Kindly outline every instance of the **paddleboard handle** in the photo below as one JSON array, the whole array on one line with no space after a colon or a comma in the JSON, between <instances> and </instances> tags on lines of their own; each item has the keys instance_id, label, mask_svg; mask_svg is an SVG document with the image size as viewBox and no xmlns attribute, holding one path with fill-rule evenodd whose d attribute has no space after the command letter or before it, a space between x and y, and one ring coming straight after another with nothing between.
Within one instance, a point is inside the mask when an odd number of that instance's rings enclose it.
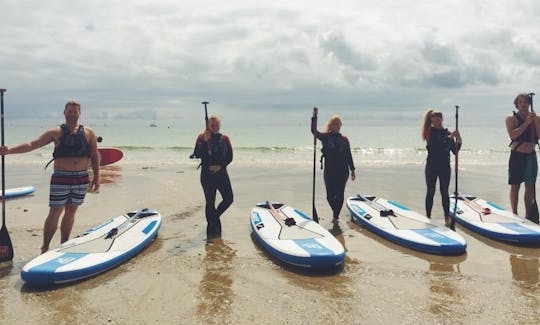
<instances>
[{"instance_id":1,"label":"paddleboard handle","mask_svg":"<svg viewBox=\"0 0 540 325\"><path fill-rule=\"evenodd\" d=\"M117 227L110 229L105 238L105 239L109 239L113 237L118 234L118 227Z\"/></svg>"}]
</instances>

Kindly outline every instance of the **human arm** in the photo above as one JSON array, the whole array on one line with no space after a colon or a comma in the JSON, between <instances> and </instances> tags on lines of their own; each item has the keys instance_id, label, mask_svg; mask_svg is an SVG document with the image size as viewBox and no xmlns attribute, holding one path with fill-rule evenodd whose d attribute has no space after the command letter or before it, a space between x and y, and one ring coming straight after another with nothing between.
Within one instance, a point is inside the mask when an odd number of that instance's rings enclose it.
<instances>
[{"instance_id":1,"label":"human arm","mask_svg":"<svg viewBox=\"0 0 540 325\"><path fill-rule=\"evenodd\" d=\"M317 122L318 108L314 107L313 110L313 114L311 120L311 132L317 139L321 140L322 136L322 135L317 129Z\"/></svg>"},{"instance_id":2,"label":"human arm","mask_svg":"<svg viewBox=\"0 0 540 325\"><path fill-rule=\"evenodd\" d=\"M347 165L351 172L351 180L354 181L356 177L355 172L355 168L349 141L347 137L343 136L345 137L343 137L347 145L347 153L346 155Z\"/></svg>"},{"instance_id":3,"label":"human arm","mask_svg":"<svg viewBox=\"0 0 540 325\"><path fill-rule=\"evenodd\" d=\"M509 136L511 140L516 140L522 133L526 131L529 125L530 125L534 120L535 124L539 123L535 113L529 113L529 115L525 121L520 125L516 127L515 122L515 118L512 116L507 116L505 122L507 131Z\"/></svg>"},{"instance_id":4,"label":"human arm","mask_svg":"<svg viewBox=\"0 0 540 325\"><path fill-rule=\"evenodd\" d=\"M451 151L455 154L461 149L462 143L462 139L460 134L458 130L455 130L455 131L449 134L449 135L451 142L451 148L450 146Z\"/></svg>"},{"instance_id":5,"label":"human arm","mask_svg":"<svg viewBox=\"0 0 540 325\"><path fill-rule=\"evenodd\" d=\"M44 146L54 141L54 139L59 135L59 129L50 129L34 140L17 145L10 148L6 147L7 146L0 147L0 155L17 154L29 152Z\"/></svg>"},{"instance_id":6,"label":"human arm","mask_svg":"<svg viewBox=\"0 0 540 325\"><path fill-rule=\"evenodd\" d=\"M91 165L93 172L93 178L91 182L90 189L91 192L98 192L100 185L100 162L99 155L97 147L97 139L95 134L93 130L89 128L85 128L86 133L90 147L90 155Z\"/></svg>"}]
</instances>

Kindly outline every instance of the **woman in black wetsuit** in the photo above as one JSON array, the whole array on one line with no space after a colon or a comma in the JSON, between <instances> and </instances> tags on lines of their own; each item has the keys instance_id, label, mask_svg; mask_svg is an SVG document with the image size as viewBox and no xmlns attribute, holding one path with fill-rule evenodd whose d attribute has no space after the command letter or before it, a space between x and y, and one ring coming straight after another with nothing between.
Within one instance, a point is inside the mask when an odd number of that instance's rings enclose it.
<instances>
[{"instance_id":1,"label":"woman in black wetsuit","mask_svg":"<svg viewBox=\"0 0 540 325\"><path fill-rule=\"evenodd\" d=\"M233 193L227 169L233 158L233 151L230 140L227 136L220 133L221 121L217 116L212 115L208 120L208 127L206 131L198 136L196 141L195 156L201 159L201 173L200 178L206 200L205 213L207 221L207 238L209 239L221 236L221 226L220 217L233 202ZM217 190L221 194L222 200L216 208L215 203Z\"/></svg>"},{"instance_id":2,"label":"woman in black wetsuit","mask_svg":"<svg viewBox=\"0 0 540 325\"><path fill-rule=\"evenodd\" d=\"M423 121L422 136L426 143L426 147L428 154L425 170L425 176L427 188L427 192L425 200L426 216L430 219L433 204L433 200L437 178L439 179L439 184L446 226L450 226L449 203L449 186L451 174L450 159L450 150L455 154L461 148L461 138L458 131L450 132L442 126L443 116L441 112L430 109L425 113Z\"/></svg>"},{"instance_id":3,"label":"woman in black wetsuit","mask_svg":"<svg viewBox=\"0 0 540 325\"><path fill-rule=\"evenodd\" d=\"M327 200L333 212L333 217L334 221L338 219L343 205L345 186L349 176L349 168L351 172L351 180L355 181L355 168L348 138L340 134L342 122L338 116L332 116L327 122L325 132L323 133L317 131L317 110L314 109L312 118L311 131L323 144L321 162L324 157L324 178L327 194Z\"/></svg>"}]
</instances>

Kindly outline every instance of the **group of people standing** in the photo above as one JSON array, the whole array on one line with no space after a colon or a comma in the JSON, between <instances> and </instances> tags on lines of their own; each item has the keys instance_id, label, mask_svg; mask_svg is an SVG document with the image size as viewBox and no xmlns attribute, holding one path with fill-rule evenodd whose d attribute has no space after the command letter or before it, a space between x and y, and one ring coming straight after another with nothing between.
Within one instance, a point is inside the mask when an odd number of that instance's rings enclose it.
<instances>
[{"instance_id":1,"label":"group of people standing","mask_svg":"<svg viewBox=\"0 0 540 325\"><path fill-rule=\"evenodd\" d=\"M61 243L68 241L77 209L83 202L87 191L98 191L100 181L99 158L97 148L97 139L93 130L80 124L81 106L78 102L70 101L64 107L65 123L48 130L35 140L11 147L0 147L0 155L25 153L54 142L54 168L50 184L49 213L45 221L42 252L48 251L51 240L58 227L60 216L64 213L61 223ZM201 159L201 168L200 179L206 201L205 212L207 223L207 238L221 237L222 230L220 218L233 202L233 193L227 167L233 161L233 149L229 137L221 133L221 119L212 115L208 120L206 129L196 139L194 156ZM508 182L511 186L510 197L512 211L517 214L519 192L521 183L525 183L524 201L528 218L530 209L535 199L535 183L538 171L535 147L538 141L538 134L536 130L540 130L540 118L529 109L531 103L530 94L519 94L513 102L517 110L506 118L506 128L512 141L508 172ZM450 225L449 198L449 187L451 174L450 159L450 152L455 154L460 150L462 141L460 134L457 130L451 132L443 126L443 113L429 109L424 116L422 127L422 139L426 142L427 156L425 168L425 178L427 189L425 201L426 217L431 218L434 196L438 179L446 226ZM340 133L343 122L339 116L332 116L327 122L323 132L317 130L317 112L315 108L311 120L311 132L322 144L321 168L324 168L324 179L327 200L332 210L334 222L338 220L344 201L345 186L349 178L354 181L356 177L354 163L349 139ZM216 207L217 192L221 194L222 200ZM90 165L93 171L91 180L88 171Z\"/></svg>"}]
</instances>

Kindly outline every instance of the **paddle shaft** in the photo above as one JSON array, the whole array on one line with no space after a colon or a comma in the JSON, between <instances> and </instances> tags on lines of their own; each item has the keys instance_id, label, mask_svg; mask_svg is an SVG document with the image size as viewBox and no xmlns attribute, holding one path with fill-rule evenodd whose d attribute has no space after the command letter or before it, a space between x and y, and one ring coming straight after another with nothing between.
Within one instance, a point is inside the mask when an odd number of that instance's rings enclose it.
<instances>
[{"instance_id":1,"label":"paddle shaft","mask_svg":"<svg viewBox=\"0 0 540 325\"><path fill-rule=\"evenodd\" d=\"M536 197L536 186L534 183L533 190L533 202L530 209L529 213L527 214L527 218L532 221L538 224L539 214ZM532 128L534 132L531 132L531 139L533 143L537 143L537 136L536 132L537 132L535 122L533 122L532 127ZM531 112L533 112L534 114L533 101L533 97L536 93L530 93L528 94L528 98L531 108Z\"/></svg>"},{"instance_id":2,"label":"paddle shaft","mask_svg":"<svg viewBox=\"0 0 540 325\"><path fill-rule=\"evenodd\" d=\"M5 226L5 157L6 156L2 155L1 160L1 171L2 193L2 226ZM4 137L4 93L7 89L0 89L0 112L1 116L0 120L1 128L0 126L1 132L1 146L5 146Z\"/></svg>"},{"instance_id":3,"label":"paddle shaft","mask_svg":"<svg viewBox=\"0 0 540 325\"><path fill-rule=\"evenodd\" d=\"M6 224L5 219L6 218L5 214L5 199L6 201L5 192L5 158L2 154L1 161L1 167L2 189L2 225L0 229L0 262L9 261L13 260L14 254L13 247ZM1 145L4 146L4 93L7 89L0 89L0 116L1 141Z\"/></svg>"},{"instance_id":4,"label":"paddle shaft","mask_svg":"<svg viewBox=\"0 0 540 325\"><path fill-rule=\"evenodd\" d=\"M316 153L317 139L316 135L317 125L317 116L318 108L314 107L313 110L314 119L315 127L315 131L313 132L314 138L313 137L314 142L313 157L313 166L312 187L312 216L314 221L318 223L319 223L319 220L315 204L315 192L316 164Z\"/></svg>"},{"instance_id":5,"label":"paddle shaft","mask_svg":"<svg viewBox=\"0 0 540 325\"><path fill-rule=\"evenodd\" d=\"M209 121L208 117L207 104L209 104L209 102L208 101L204 101L200 104L203 104L205 109L205 129L208 130L209 130L208 119Z\"/></svg>"},{"instance_id":6,"label":"paddle shaft","mask_svg":"<svg viewBox=\"0 0 540 325\"><path fill-rule=\"evenodd\" d=\"M455 144L454 150L455 162L455 198L454 213L451 217L450 224L450 229L455 230L455 218L457 211L458 192L458 175L459 153L459 145L456 141ZM455 115L456 131L460 130L459 129L459 115L458 110L459 112L459 107L457 104L455 107L455 110L456 108Z\"/></svg>"}]
</instances>

